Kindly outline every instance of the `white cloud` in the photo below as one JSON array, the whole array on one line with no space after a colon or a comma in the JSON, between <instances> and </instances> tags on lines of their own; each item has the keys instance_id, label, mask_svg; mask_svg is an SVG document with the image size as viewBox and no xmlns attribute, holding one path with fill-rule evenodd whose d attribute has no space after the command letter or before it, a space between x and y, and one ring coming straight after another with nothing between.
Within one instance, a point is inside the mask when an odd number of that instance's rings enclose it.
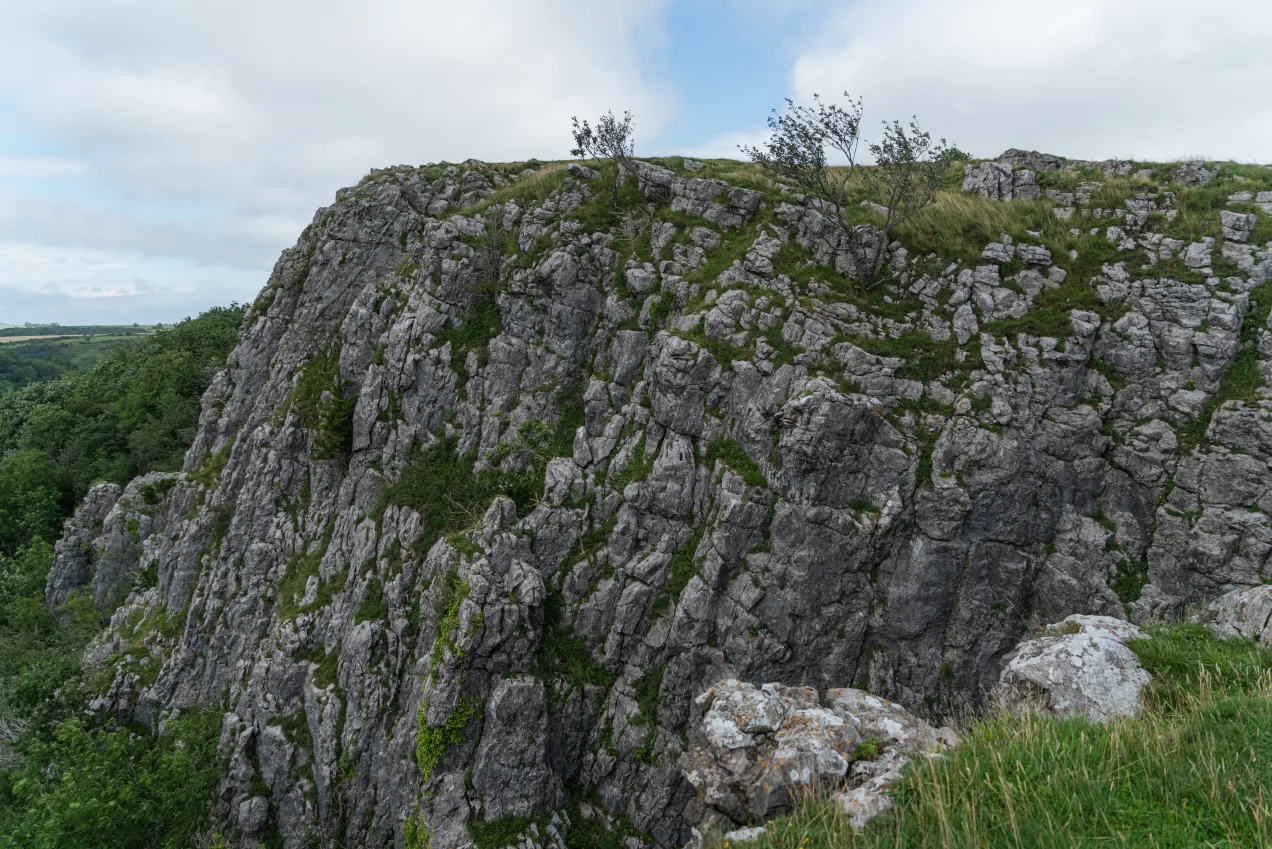
<instances>
[{"instance_id":1,"label":"white cloud","mask_svg":"<svg viewBox=\"0 0 1272 849\"><path fill-rule=\"evenodd\" d=\"M918 116L921 126L979 156L994 156L1007 147L1036 148L1076 158L1136 157L1143 159L1171 159L1191 154L1272 162L1272 110L1265 96L1272 86L1272 4L1214 0L1201 7L1185 0L1071 0L1065 4L1035 0L867 0L832 14L819 40L799 56L791 75L792 96L804 102L815 92L834 96L846 89L865 98L867 128L874 129L877 120Z\"/></svg>"},{"instance_id":2,"label":"white cloud","mask_svg":"<svg viewBox=\"0 0 1272 849\"><path fill-rule=\"evenodd\" d=\"M705 159L719 158L730 159L745 159L739 146L760 147L770 138L771 132L766 128L755 128L720 134L699 145L693 146L685 150L676 152L687 156Z\"/></svg>"},{"instance_id":3,"label":"white cloud","mask_svg":"<svg viewBox=\"0 0 1272 849\"><path fill-rule=\"evenodd\" d=\"M0 158L0 176L92 177L90 190L0 189L0 232L12 241L123 251L258 269L263 280L279 249L293 242L317 207L330 203L336 189L355 182L372 167L475 157L490 160L561 157L570 149L569 117L630 108L651 136L668 120L674 99L644 78L641 61L658 40L665 0L333 0L223 0L214 4L140 0L127 3L0 0L0 105L17 116L20 126L66 159Z\"/></svg>"},{"instance_id":4,"label":"white cloud","mask_svg":"<svg viewBox=\"0 0 1272 849\"><path fill-rule=\"evenodd\" d=\"M86 163L50 157L20 156L0 156L0 178L9 179L42 179L76 177L86 174L88 170Z\"/></svg>"}]
</instances>

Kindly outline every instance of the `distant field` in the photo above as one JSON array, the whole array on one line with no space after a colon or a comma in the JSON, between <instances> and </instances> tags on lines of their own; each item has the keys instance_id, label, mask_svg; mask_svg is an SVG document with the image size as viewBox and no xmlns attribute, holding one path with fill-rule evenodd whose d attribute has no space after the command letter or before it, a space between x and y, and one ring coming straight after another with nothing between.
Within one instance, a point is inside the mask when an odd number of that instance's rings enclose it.
<instances>
[{"instance_id":1,"label":"distant field","mask_svg":"<svg viewBox=\"0 0 1272 849\"><path fill-rule=\"evenodd\" d=\"M42 335L20 336L8 336L0 335L0 344L23 342L35 340L72 338L62 333L57 335Z\"/></svg>"},{"instance_id":2,"label":"distant field","mask_svg":"<svg viewBox=\"0 0 1272 849\"><path fill-rule=\"evenodd\" d=\"M54 379L68 372L87 370L109 354L123 346L133 345L146 335L129 327L130 333L86 336L0 336L0 396L12 389L17 389L35 382Z\"/></svg>"},{"instance_id":3,"label":"distant field","mask_svg":"<svg viewBox=\"0 0 1272 849\"><path fill-rule=\"evenodd\" d=\"M40 338L74 336L129 335L144 334L156 329L152 326L134 325L59 325L55 324L39 325L35 324L18 326L0 323L0 338L15 337Z\"/></svg>"}]
</instances>

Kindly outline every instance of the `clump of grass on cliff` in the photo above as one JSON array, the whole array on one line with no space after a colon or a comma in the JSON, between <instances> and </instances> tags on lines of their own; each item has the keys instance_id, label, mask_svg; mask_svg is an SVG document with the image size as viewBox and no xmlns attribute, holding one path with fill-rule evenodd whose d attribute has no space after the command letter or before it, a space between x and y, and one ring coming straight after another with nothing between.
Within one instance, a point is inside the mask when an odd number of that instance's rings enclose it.
<instances>
[{"instance_id":1,"label":"clump of grass on cliff","mask_svg":"<svg viewBox=\"0 0 1272 849\"><path fill-rule=\"evenodd\" d=\"M1200 627L1182 627L1157 632L1133 646L1154 676L1140 718L1097 726L1078 719L994 716L972 725L959 748L945 758L912 763L895 793L896 808L856 835L831 803L808 803L789 817L771 823L756 849L836 849L843 847L939 847L943 849L1112 846L1193 847L1272 847L1272 651L1238 640L1216 640Z\"/></svg>"}]
</instances>

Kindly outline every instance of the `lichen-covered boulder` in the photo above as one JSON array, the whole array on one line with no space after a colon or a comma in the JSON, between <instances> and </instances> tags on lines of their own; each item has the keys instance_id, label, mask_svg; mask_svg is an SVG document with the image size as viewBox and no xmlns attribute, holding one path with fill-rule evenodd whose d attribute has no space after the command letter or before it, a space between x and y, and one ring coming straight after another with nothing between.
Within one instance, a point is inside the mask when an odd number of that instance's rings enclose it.
<instances>
[{"instance_id":1,"label":"lichen-covered boulder","mask_svg":"<svg viewBox=\"0 0 1272 849\"><path fill-rule=\"evenodd\" d=\"M1123 642L1143 635L1136 626L1110 617L1074 615L1049 628L1043 636L1022 642L1010 655L994 692L1001 706L1014 712L1040 709L1061 716L1084 716L1094 722L1104 722L1116 716L1134 716L1141 706L1140 692L1151 676L1142 668L1137 655Z\"/></svg>"},{"instance_id":2,"label":"lichen-covered boulder","mask_svg":"<svg viewBox=\"0 0 1272 849\"><path fill-rule=\"evenodd\" d=\"M695 699L705 711L700 726L700 739L679 761L687 781L698 790L704 811L699 827L730 826L759 822L790 808L795 793L833 794L859 829L873 815L891 806L886 792L912 754L938 752L958 741L952 730L934 728L895 704L855 689L830 689L823 707L813 689L766 684L761 687L730 679L720 682Z\"/></svg>"},{"instance_id":3,"label":"lichen-covered boulder","mask_svg":"<svg viewBox=\"0 0 1272 849\"><path fill-rule=\"evenodd\" d=\"M1198 621L1207 624L1216 636L1232 638L1243 638L1267 645L1272 645L1272 584L1234 591L1215 600L1197 617Z\"/></svg>"}]
</instances>

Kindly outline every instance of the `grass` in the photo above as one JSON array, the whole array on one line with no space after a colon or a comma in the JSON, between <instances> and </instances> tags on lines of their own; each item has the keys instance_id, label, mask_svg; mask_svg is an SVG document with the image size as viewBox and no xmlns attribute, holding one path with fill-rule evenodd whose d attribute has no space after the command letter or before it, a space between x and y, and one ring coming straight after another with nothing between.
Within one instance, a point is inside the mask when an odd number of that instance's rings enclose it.
<instances>
[{"instance_id":1,"label":"grass","mask_svg":"<svg viewBox=\"0 0 1272 849\"><path fill-rule=\"evenodd\" d=\"M718 437L708 444L704 460L705 466L713 469L717 460L741 476L748 485L756 487L768 487L768 481L760 467L747 453L741 444L729 437Z\"/></svg>"},{"instance_id":2,"label":"grass","mask_svg":"<svg viewBox=\"0 0 1272 849\"><path fill-rule=\"evenodd\" d=\"M1163 629L1131 645L1153 675L1140 718L1097 726L1080 719L1057 719L1039 715L986 717L972 725L958 748L944 758L913 762L895 791L896 809L877 818L862 834L854 834L843 815L826 802L810 802L770 825L756 849L817 849L835 847L1085 847L1089 846L1236 847L1272 846L1272 649L1261 649L1246 641L1216 639L1197 626Z\"/></svg>"},{"instance_id":3,"label":"grass","mask_svg":"<svg viewBox=\"0 0 1272 849\"><path fill-rule=\"evenodd\" d=\"M961 362L956 360L957 343L951 340L937 341L924 331L909 331L896 338L879 339L866 337L855 337L849 340L862 349L878 356L904 359L905 363L896 370L896 377L928 382L948 373L969 373L983 365L979 356L970 350L967 357Z\"/></svg>"},{"instance_id":4,"label":"grass","mask_svg":"<svg viewBox=\"0 0 1272 849\"><path fill-rule=\"evenodd\" d=\"M470 455L458 455L456 441L443 439L424 449L415 451L398 480L383 495L380 513L388 506L408 506L420 514L422 532L415 545L416 553L425 554L439 538L476 524L495 496L506 493L521 505L533 499L540 483L527 475L508 475L492 471L474 472L474 458Z\"/></svg>"}]
</instances>

